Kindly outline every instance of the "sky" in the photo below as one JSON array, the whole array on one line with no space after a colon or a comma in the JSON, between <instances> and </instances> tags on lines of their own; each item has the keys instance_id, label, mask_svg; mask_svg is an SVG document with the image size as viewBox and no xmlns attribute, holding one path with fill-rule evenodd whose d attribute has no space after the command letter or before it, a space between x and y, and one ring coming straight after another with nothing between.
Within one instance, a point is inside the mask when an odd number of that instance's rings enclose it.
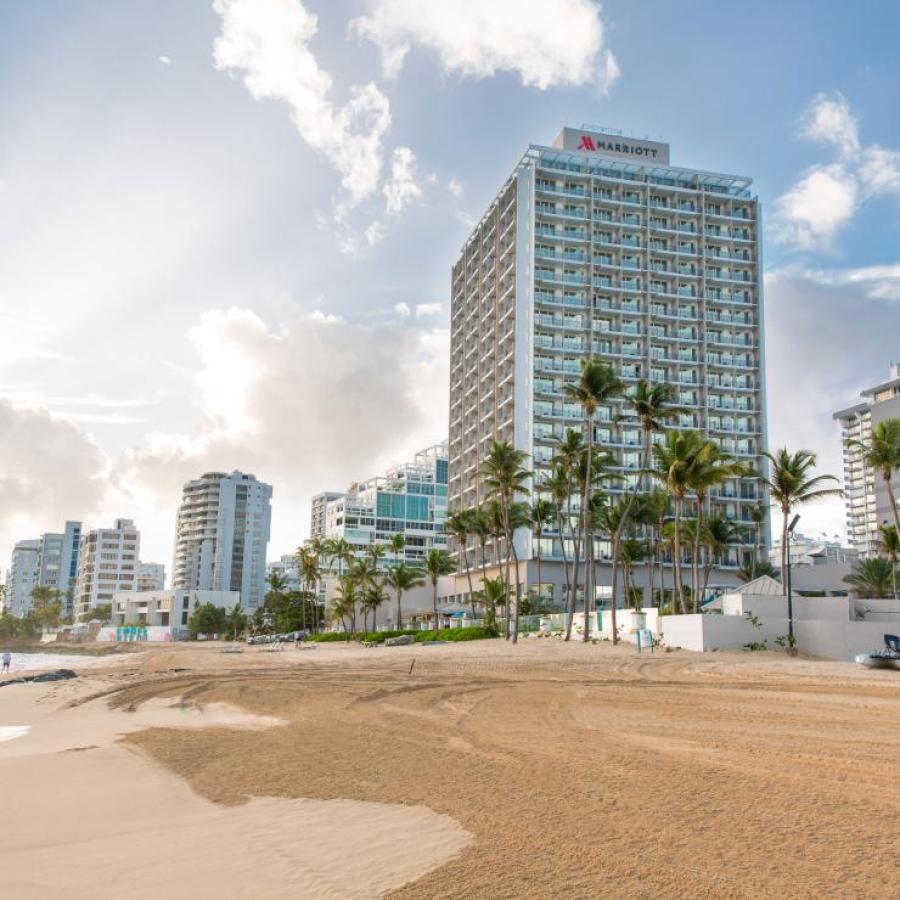
<instances>
[{"instance_id":1,"label":"sky","mask_svg":"<svg viewBox=\"0 0 900 900\"><path fill-rule=\"evenodd\" d=\"M672 164L751 176L763 205L769 444L815 451L822 471L841 475L841 446L831 415L883 378L900 352L900 63L895 47L900 9L894 2L691 3L564 0L139 0L116 4L99 0L0 0L0 567L6 568L13 541L60 529L68 517L99 527L128 516L142 529L142 559L170 563L180 486L205 471L242 469L274 485L271 559L292 551L308 532L310 495L364 478L447 436L450 269L466 237L529 143L550 143L563 124L591 123L670 143ZM804 509L799 531L843 536L843 502L831 500Z\"/></svg>"}]
</instances>

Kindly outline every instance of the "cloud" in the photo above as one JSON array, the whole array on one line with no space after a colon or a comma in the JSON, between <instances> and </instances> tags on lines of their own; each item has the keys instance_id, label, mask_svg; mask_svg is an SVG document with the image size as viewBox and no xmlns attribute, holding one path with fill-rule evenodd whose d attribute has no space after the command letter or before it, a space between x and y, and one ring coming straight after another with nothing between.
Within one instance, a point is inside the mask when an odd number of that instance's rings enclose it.
<instances>
[{"instance_id":1,"label":"cloud","mask_svg":"<svg viewBox=\"0 0 900 900\"><path fill-rule=\"evenodd\" d=\"M444 330L386 325L357 325L324 314L298 315L276 328L247 308L209 310L189 333L198 360L194 380L200 414L189 433L156 433L127 450L118 468L118 489L131 498L136 520L156 523L157 530L168 534L182 484L205 471L240 468L274 484L272 555L291 550L308 531L309 498L317 491L342 487L354 479L376 474L383 465L446 437L446 394L448 377Z\"/></svg>"},{"instance_id":2,"label":"cloud","mask_svg":"<svg viewBox=\"0 0 900 900\"><path fill-rule=\"evenodd\" d=\"M452 177L448 183L448 188L452 195L456 197L460 196L463 190L463 184L458 178Z\"/></svg>"},{"instance_id":3,"label":"cloud","mask_svg":"<svg viewBox=\"0 0 900 900\"><path fill-rule=\"evenodd\" d=\"M858 402L860 392L885 378L889 362L896 358L897 300L871 292L877 281L876 273L862 269L832 270L826 274L785 267L766 276L766 358L770 447L806 448L818 453L818 472L842 476L842 451L839 429L832 419L833 412ZM844 507L841 499L832 499L802 509L804 522L815 523L802 526L803 532L825 531L829 533L844 532Z\"/></svg>"},{"instance_id":4,"label":"cloud","mask_svg":"<svg viewBox=\"0 0 900 900\"><path fill-rule=\"evenodd\" d=\"M393 310L396 313L402 318L406 318L410 317L412 311L409 305L404 302L400 302L394 305Z\"/></svg>"},{"instance_id":5,"label":"cloud","mask_svg":"<svg viewBox=\"0 0 900 900\"><path fill-rule=\"evenodd\" d=\"M164 65L169 66L173 63L170 57L166 55L159 55L157 58L160 63Z\"/></svg>"},{"instance_id":6,"label":"cloud","mask_svg":"<svg viewBox=\"0 0 900 900\"><path fill-rule=\"evenodd\" d=\"M841 231L853 218L864 200L886 194L900 194L900 152L874 144L863 145L860 139L858 122L847 100L839 92L831 95L819 94L810 102L800 119L799 136L836 149L840 161L829 164L817 164L807 169L795 184L776 200L773 234L777 240L804 251L830 251Z\"/></svg>"},{"instance_id":7,"label":"cloud","mask_svg":"<svg viewBox=\"0 0 900 900\"><path fill-rule=\"evenodd\" d=\"M461 0L423 3L418 0L375 0L369 14L352 20L349 26L350 33L375 43L381 52L384 72L390 78L398 74L410 49L418 46L436 53L445 72L466 77L489 77L504 71L517 73L523 84L543 90L554 86L577 86L593 83L604 93L619 76L619 68L614 56L605 44L604 26L598 5L588 0L555 0L551 9L544 0Z\"/></svg>"},{"instance_id":8,"label":"cloud","mask_svg":"<svg viewBox=\"0 0 900 900\"><path fill-rule=\"evenodd\" d=\"M422 191L415 180L416 157L408 147L400 147L394 150L391 177L382 189L386 203L386 209L389 214L397 214L410 203L420 198Z\"/></svg>"},{"instance_id":9,"label":"cloud","mask_svg":"<svg viewBox=\"0 0 900 900\"><path fill-rule=\"evenodd\" d=\"M214 44L214 65L218 70L242 72L244 84L254 98L280 100L289 107L293 124L304 141L323 156L339 173L348 208L354 206L377 190L382 166L382 142L391 122L389 100L373 83L351 87L349 100L342 106L336 106L329 98L332 86L331 76L320 67L309 45L317 30L317 17L308 11L299 0L213 0L213 8L221 18L221 31Z\"/></svg>"},{"instance_id":10,"label":"cloud","mask_svg":"<svg viewBox=\"0 0 900 900\"><path fill-rule=\"evenodd\" d=\"M777 239L803 250L829 249L840 231L852 218L856 211L859 200L856 178L841 164L810 168L799 181L776 201L774 234Z\"/></svg>"},{"instance_id":11,"label":"cloud","mask_svg":"<svg viewBox=\"0 0 900 900\"><path fill-rule=\"evenodd\" d=\"M0 399L0 546L6 550L16 541L60 529L65 520L95 514L100 507L108 464L105 455L82 430L72 423L53 416L45 409L19 407ZM8 561L7 556L2 562L4 569Z\"/></svg>"},{"instance_id":12,"label":"cloud","mask_svg":"<svg viewBox=\"0 0 900 900\"><path fill-rule=\"evenodd\" d=\"M830 95L819 93L810 103L801 119L800 133L802 137L821 143L834 145L842 155L851 158L856 156L860 149L858 123L850 108L849 104L841 93Z\"/></svg>"},{"instance_id":13,"label":"cloud","mask_svg":"<svg viewBox=\"0 0 900 900\"><path fill-rule=\"evenodd\" d=\"M417 304L415 308L415 313L417 317L430 316L436 316L441 314L442 310L442 303L424 303L422 304Z\"/></svg>"},{"instance_id":14,"label":"cloud","mask_svg":"<svg viewBox=\"0 0 900 900\"><path fill-rule=\"evenodd\" d=\"M866 297L872 299L900 301L900 263L894 264L831 270L810 270L804 274L807 278L820 284L831 286L854 286Z\"/></svg>"}]
</instances>

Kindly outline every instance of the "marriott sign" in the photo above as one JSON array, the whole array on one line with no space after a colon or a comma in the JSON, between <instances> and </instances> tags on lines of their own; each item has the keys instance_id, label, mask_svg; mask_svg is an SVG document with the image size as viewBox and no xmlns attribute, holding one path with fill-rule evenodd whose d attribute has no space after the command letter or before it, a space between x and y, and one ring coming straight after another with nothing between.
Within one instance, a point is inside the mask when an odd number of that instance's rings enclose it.
<instances>
[{"instance_id":1,"label":"marriott sign","mask_svg":"<svg viewBox=\"0 0 900 900\"><path fill-rule=\"evenodd\" d=\"M628 159L634 162L669 165L669 145L657 142L633 139L600 132L593 132L580 129L564 128L552 145L557 148L592 153L607 157Z\"/></svg>"}]
</instances>

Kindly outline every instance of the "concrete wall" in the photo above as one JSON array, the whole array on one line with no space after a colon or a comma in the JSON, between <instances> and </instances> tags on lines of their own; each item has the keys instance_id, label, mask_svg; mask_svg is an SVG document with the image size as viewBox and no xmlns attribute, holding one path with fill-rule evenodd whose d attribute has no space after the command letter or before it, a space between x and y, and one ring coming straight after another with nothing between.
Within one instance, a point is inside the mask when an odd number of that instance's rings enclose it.
<instances>
[{"instance_id":1,"label":"concrete wall","mask_svg":"<svg viewBox=\"0 0 900 900\"><path fill-rule=\"evenodd\" d=\"M766 640L769 646L774 648L776 638L787 634L787 620L780 618L768 618L759 629L743 616L732 615L692 614L690 615L663 616L660 625L661 638L666 645L700 652L718 649L739 649L750 643L761 643Z\"/></svg>"}]
</instances>

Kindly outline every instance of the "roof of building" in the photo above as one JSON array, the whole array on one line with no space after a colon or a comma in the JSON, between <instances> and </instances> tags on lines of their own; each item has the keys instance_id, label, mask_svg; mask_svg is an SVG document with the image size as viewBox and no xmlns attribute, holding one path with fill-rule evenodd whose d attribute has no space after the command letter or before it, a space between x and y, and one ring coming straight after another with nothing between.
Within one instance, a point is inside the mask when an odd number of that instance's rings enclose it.
<instances>
[{"instance_id":1,"label":"roof of building","mask_svg":"<svg viewBox=\"0 0 900 900\"><path fill-rule=\"evenodd\" d=\"M736 593L744 595L782 595L784 591L783 585L779 582L767 575L762 575L754 580L746 583L740 586L731 593Z\"/></svg>"}]
</instances>

